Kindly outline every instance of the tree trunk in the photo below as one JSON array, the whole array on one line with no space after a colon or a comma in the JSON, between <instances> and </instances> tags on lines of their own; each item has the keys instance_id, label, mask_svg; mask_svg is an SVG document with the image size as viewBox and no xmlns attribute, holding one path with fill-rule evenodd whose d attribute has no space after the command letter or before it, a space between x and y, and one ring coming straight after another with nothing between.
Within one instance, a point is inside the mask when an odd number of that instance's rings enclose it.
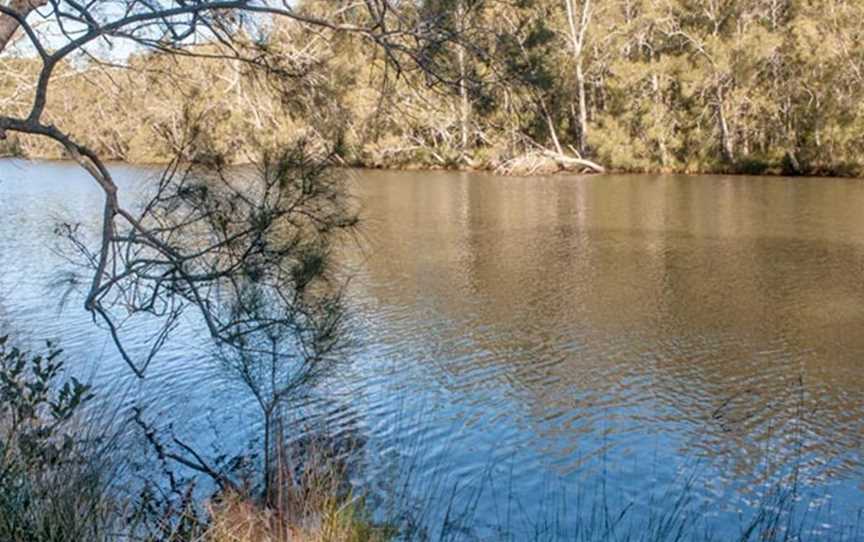
<instances>
[{"instance_id":1,"label":"tree trunk","mask_svg":"<svg viewBox=\"0 0 864 542\"><path fill-rule=\"evenodd\" d=\"M579 153L584 155L587 150L587 137L588 133L587 116L587 105L583 67L583 53L586 35L591 16L591 0L583 0L581 4L581 10L578 22L576 16L576 8L573 0L564 0L570 34L570 41L573 57L576 64L576 82L578 117L577 149Z\"/></svg>"},{"instance_id":2,"label":"tree trunk","mask_svg":"<svg viewBox=\"0 0 864 542\"><path fill-rule=\"evenodd\" d=\"M734 150L733 143L726 116L722 98L722 94L718 92L717 99L718 118L721 138L721 147L722 157L725 162L730 163L734 162Z\"/></svg>"},{"instance_id":3,"label":"tree trunk","mask_svg":"<svg viewBox=\"0 0 864 542\"><path fill-rule=\"evenodd\" d=\"M556 150L559 155L564 155L564 152L559 140L553 119L544 101L541 98L541 105L544 115L546 119L549 132Z\"/></svg>"},{"instance_id":4,"label":"tree trunk","mask_svg":"<svg viewBox=\"0 0 864 542\"><path fill-rule=\"evenodd\" d=\"M587 111L585 84L581 58L578 58L576 69L578 110L578 120L579 124L578 129L577 147L581 155L585 155L587 148L587 136L588 132Z\"/></svg>"},{"instance_id":5,"label":"tree trunk","mask_svg":"<svg viewBox=\"0 0 864 542\"><path fill-rule=\"evenodd\" d=\"M654 95L655 107L655 114L660 118L656 120L662 125L665 125L665 104L663 103L658 74L653 72L652 77L652 87ZM666 130L661 130L658 140L658 145L660 156L661 166L665 168L668 164L668 151L666 143Z\"/></svg>"},{"instance_id":6,"label":"tree trunk","mask_svg":"<svg viewBox=\"0 0 864 542\"><path fill-rule=\"evenodd\" d=\"M470 107L467 84L467 76L466 49L463 43L457 43L457 58L459 73L459 85L460 107L459 115L460 131L460 153L463 160L465 159L468 150L470 137L470 130L469 126L470 118ZM459 0L456 11L456 16L458 19L458 28L460 37L465 35L465 19L467 16L467 11L464 0Z\"/></svg>"},{"instance_id":7,"label":"tree trunk","mask_svg":"<svg viewBox=\"0 0 864 542\"><path fill-rule=\"evenodd\" d=\"M460 45L458 55L460 74L459 90L461 102L460 120L461 136L461 151L463 158L468 149L469 141L469 126L470 106L468 96L466 81L466 77L465 52L464 47Z\"/></svg>"},{"instance_id":8,"label":"tree trunk","mask_svg":"<svg viewBox=\"0 0 864 542\"><path fill-rule=\"evenodd\" d=\"M605 173L606 169L602 166L590 160L579 158L575 158L559 153L558 154L546 151L542 154L553 159L561 166L566 169L578 168L587 169L597 173Z\"/></svg>"},{"instance_id":9,"label":"tree trunk","mask_svg":"<svg viewBox=\"0 0 864 542\"><path fill-rule=\"evenodd\" d=\"M4 50L11 41L13 36L20 25L18 20L7 14L0 14L0 53ZM47 4L47 0L12 0L4 6L25 18L33 11L38 8Z\"/></svg>"}]
</instances>

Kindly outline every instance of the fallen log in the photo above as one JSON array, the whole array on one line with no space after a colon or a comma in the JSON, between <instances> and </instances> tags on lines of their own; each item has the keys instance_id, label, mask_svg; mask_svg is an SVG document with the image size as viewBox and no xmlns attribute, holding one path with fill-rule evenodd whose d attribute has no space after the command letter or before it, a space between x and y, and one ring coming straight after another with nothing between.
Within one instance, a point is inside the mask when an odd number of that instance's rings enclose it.
<instances>
[{"instance_id":1,"label":"fallen log","mask_svg":"<svg viewBox=\"0 0 864 542\"><path fill-rule=\"evenodd\" d=\"M497 173L504 175L547 175L562 171L590 171L596 173L606 173L604 167L592 161L567 155L546 149L542 149L517 156L498 165L495 169Z\"/></svg>"},{"instance_id":2,"label":"fallen log","mask_svg":"<svg viewBox=\"0 0 864 542\"><path fill-rule=\"evenodd\" d=\"M590 170L596 173L605 173L606 169L602 166L592 161L583 158L573 157L560 153L548 150L544 150L542 154L554 160L564 169L572 169L581 168Z\"/></svg>"}]
</instances>

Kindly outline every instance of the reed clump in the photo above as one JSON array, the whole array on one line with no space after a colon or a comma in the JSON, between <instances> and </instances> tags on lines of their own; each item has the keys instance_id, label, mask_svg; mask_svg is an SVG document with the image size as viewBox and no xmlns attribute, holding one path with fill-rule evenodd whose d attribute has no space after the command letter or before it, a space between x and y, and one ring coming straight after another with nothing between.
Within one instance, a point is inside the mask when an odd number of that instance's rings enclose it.
<instances>
[{"instance_id":1,"label":"reed clump","mask_svg":"<svg viewBox=\"0 0 864 542\"><path fill-rule=\"evenodd\" d=\"M249 494L230 491L217 497L207 505L209 519L201 540L208 542L384 542L393 538L397 534L391 526L375 524L369 517L364 499L354 494L348 481L352 465L352 455L356 453L358 444L352 437L333 438L326 434L310 433L305 437L289 444L280 431L272 454L274 465L269 470L272 479L268 485L269 493L257 498Z\"/></svg>"}]
</instances>

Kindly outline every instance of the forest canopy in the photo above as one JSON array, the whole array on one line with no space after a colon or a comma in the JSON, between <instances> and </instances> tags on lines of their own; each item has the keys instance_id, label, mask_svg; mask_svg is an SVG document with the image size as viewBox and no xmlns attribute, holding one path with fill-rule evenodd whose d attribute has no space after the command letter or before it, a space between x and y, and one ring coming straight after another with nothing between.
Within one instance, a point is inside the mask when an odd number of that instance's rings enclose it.
<instances>
[{"instance_id":1,"label":"forest canopy","mask_svg":"<svg viewBox=\"0 0 864 542\"><path fill-rule=\"evenodd\" d=\"M349 33L327 35L296 20L278 21L264 35L236 36L234 44L292 83L276 87L242 61L225 62L218 42L195 45L195 56L147 50L108 64L92 56L71 57L56 68L45 118L106 158L141 163L169 161L191 123L207 137L203 145L242 163L255 148L304 141L350 165L376 167L486 168L515 174L582 167L581 158L617 171L719 172L860 175L864 172L864 0L518 0L428 0L418 5L415 17L435 19L438 28L454 37L420 49L417 60L435 65L436 69L399 72L382 50ZM32 83L39 69L38 60L14 51L0 58L0 108L11 114L24 114L32 101ZM49 140L11 134L0 148L5 154L61 159L64 150ZM327 8L326 1L305 0L296 9L311 12Z\"/></svg>"}]
</instances>

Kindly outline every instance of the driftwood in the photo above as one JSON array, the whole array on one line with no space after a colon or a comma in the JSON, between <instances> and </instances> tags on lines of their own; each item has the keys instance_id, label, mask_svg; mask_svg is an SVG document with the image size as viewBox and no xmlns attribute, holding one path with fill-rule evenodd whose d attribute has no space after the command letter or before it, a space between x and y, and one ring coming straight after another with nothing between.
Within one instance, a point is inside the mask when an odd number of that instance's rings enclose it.
<instances>
[{"instance_id":1,"label":"driftwood","mask_svg":"<svg viewBox=\"0 0 864 542\"><path fill-rule=\"evenodd\" d=\"M496 167L496 172L505 175L535 175L550 174L565 171L604 173L606 168L592 161L545 149L525 153L504 162Z\"/></svg>"},{"instance_id":2,"label":"driftwood","mask_svg":"<svg viewBox=\"0 0 864 542\"><path fill-rule=\"evenodd\" d=\"M606 172L604 167L592 161L582 158L568 156L564 154L547 151L543 154L559 163L562 167L562 169L568 169L566 170L577 169L588 170L597 173L602 173Z\"/></svg>"}]
</instances>

